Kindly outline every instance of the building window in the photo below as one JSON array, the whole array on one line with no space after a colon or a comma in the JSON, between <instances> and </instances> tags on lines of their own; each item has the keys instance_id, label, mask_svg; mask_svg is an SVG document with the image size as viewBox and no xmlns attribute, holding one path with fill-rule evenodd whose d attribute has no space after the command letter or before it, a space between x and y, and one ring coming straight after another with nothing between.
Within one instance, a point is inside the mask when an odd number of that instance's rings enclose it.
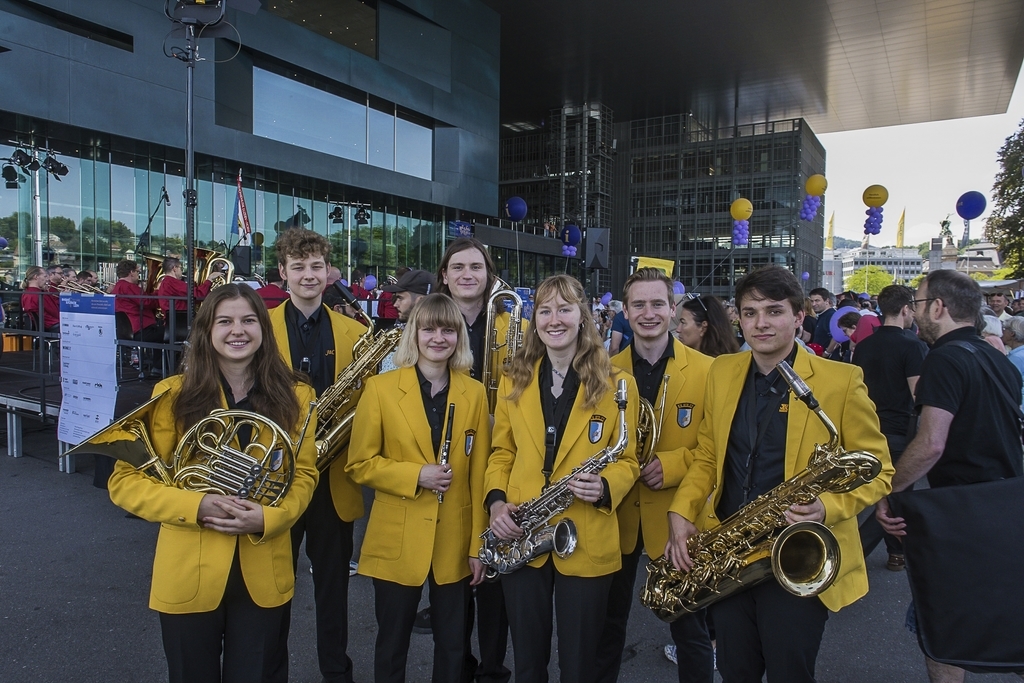
<instances>
[{"instance_id":1,"label":"building window","mask_svg":"<svg viewBox=\"0 0 1024 683\"><path fill-rule=\"evenodd\" d=\"M377 31L377 8L375 0L304 0L300 3L287 0L271 0L262 4L265 10L271 13L340 44L373 58L377 57L376 35Z\"/></svg>"}]
</instances>

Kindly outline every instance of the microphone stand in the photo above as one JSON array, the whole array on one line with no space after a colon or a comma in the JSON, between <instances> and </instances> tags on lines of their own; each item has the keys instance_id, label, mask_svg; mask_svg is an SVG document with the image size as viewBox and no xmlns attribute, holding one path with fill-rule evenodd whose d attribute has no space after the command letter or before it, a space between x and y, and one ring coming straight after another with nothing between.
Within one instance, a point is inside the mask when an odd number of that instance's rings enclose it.
<instances>
[{"instance_id":1,"label":"microphone stand","mask_svg":"<svg viewBox=\"0 0 1024 683\"><path fill-rule=\"evenodd\" d=\"M162 204L166 207L171 203L165 187L161 187L161 196L156 207L149 217L146 229L140 234L138 242L135 249L136 253L141 253L144 240L147 245L147 251L151 251L151 226L154 219Z\"/></svg>"}]
</instances>

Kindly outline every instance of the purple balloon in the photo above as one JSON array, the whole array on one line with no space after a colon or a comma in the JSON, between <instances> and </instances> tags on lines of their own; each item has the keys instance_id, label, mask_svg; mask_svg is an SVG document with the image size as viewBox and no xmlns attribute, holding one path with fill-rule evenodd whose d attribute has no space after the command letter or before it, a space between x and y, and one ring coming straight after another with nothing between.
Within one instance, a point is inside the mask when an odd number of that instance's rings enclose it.
<instances>
[{"instance_id":1,"label":"purple balloon","mask_svg":"<svg viewBox=\"0 0 1024 683\"><path fill-rule=\"evenodd\" d=\"M829 326L832 336L837 342L842 343L849 341L849 337L839 328L838 323L839 319L845 314L851 312L855 312L859 313L859 309L852 306L843 306L835 312L829 322Z\"/></svg>"},{"instance_id":2,"label":"purple balloon","mask_svg":"<svg viewBox=\"0 0 1024 683\"><path fill-rule=\"evenodd\" d=\"M602 305L607 306L609 305L612 299L612 292L607 292L601 297L600 301Z\"/></svg>"},{"instance_id":3,"label":"purple balloon","mask_svg":"<svg viewBox=\"0 0 1024 683\"><path fill-rule=\"evenodd\" d=\"M506 201L505 206L506 215L513 221L517 222L523 220L527 213L527 205L524 199L517 196L513 196Z\"/></svg>"},{"instance_id":4,"label":"purple balloon","mask_svg":"<svg viewBox=\"0 0 1024 683\"><path fill-rule=\"evenodd\" d=\"M376 288L378 283L377 278L371 274L364 277L364 288L368 290L372 290Z\"/></svg>"},{"instance_id":5,"label":"purple balloon","mask_svg":"<svg viewBox=\"0 0 1024 683\"><path fill-rule=\"evenodd\" d=\"M8 241L5 237L0 237L0 249L5 249L8 245Z\"/></svg>"},{"instance_id":6,"label":"purple balloon","mask_svg":"<svg viewBox=\"0 0 1024 683\"><path fill-rule=\"evenodd\" d=\"M560 238L564 244L571 246L575 246L579 244L582 238L582 234L580 228L574 224L569 224L564 227L560 233Z\"/></svg>"},{"instance_id":7,"label":"purple balloon","mask_svg":"<svg viewBox=\"0 0 1024 683\"><path fill-rule=\"evenodd\" d=\"M801 275L801 279L805 281L809 280L810 275L808 272L804 271Z\"/></svg>"},{"instance_id":8,"label":"purple balloon","mask_svg":"<svg viewBox=\"0 0 1024 683\"><path fill-rule=\"evenodd\" d=\"M685 286L678 280L673 282L673 293L679 295L685 294Z\"/></svg>"}]
</instances>

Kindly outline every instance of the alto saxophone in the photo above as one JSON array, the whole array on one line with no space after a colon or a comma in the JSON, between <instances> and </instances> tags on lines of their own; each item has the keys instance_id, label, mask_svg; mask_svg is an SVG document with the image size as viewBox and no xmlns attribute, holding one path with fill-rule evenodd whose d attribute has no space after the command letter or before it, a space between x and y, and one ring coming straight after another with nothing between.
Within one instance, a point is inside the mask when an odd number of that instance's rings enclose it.
<instances>
[{"instance_id":1,"label":"alto saxophone","mask_svg":"<svg viewBox=\"0 0 1024 683\"><path fill-rule=\"evenodd\" d=\"M783 360L777 367L797 398L805 403L820 419L831 436L827 445L817 444L806 468L748 504L714 528L695 535L688 540L687 548L694 565L688 573L676 570L666 554L650 562L647 568L648 576L639 598L664 621L672 622L687 612L692 613L774 576L782 588L798 596L809 597L818 595L834 582L840 567L840 548L834 534L825 526L816 522L803 522L787 525L784 513L794 504L808 504L823 493L847 493L875 479L881 470L881 462L875 455L862 451L846 451L840 446L837 428L823 411L808 386Z\"/></svg>"},{"instance_id":2,"label":"alto saxophone","mask_svg":"<svg viewBox=\"0 0 1024 683\"><path fill-rule=\"evenodd\" d=\"M489 526L482 535L483 543L478 557L486 567L486 577L492 579L501 574L509 574L521 568L540 556L551 551L564 560L573 553L578 543L576 526L571 519L564 518L554 525L547 524L553 517L567 510L577 498L568 487L568 482L580 473L599 473L623 453L628 443L628 427L626 421L627 385L625 380L619 380L615 397L619 412L617 441L611 446L603 449L544 490L538 497L523 503L510 516L524 534L515 540L504 540L497 537Z\"/></svg>"}]
</instances>

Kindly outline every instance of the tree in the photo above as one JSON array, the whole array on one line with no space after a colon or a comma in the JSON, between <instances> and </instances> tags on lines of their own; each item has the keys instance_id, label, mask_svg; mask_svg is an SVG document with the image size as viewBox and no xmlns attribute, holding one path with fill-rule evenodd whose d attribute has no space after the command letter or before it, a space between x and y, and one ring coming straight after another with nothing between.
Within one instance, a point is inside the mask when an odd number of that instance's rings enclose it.
<instances>
[{"instance_id":1,"label":"tree","mask_svg":"<svg viewBox=\"0 0 1024 683\"><path fill-rule=\"evenodd\" d=\"M850 291L865 292L872 295L876 295L886 286L893 284L894 276L883 268L875 265L869 265L856 270L845 282L845 289Z\"/></svg>"},{"instance_id":2,"label":"tree","mask_svg":"<svg viewBox=\"0 0 1024 683\"><path fill-rule=\"evenodd\" d=\"M998 155L1001 170L997 173L993 189L993 212L986 225L986 236L997 245L1004 256L1004 266L1011 268L1013 277L1024 277L1024 179L1021 174L1024 170L1024 120L1018 130L1006 140Z\"/></svg>"}]
</instances>

